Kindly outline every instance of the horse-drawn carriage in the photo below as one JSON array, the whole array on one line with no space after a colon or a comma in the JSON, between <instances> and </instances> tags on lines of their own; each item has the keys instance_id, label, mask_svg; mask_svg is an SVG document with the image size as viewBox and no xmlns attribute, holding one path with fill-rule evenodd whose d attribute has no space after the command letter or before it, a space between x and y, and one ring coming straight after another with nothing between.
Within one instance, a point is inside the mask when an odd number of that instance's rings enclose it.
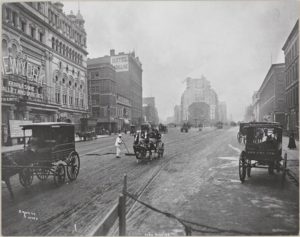
<instances>
[{"instance_id":1,"label":"horse-drawn carriage","mask_svg":"<svg viewBox=\"0 0 300 237\"><path fill-rule=\"evenodd\" d=\"M164 151L164 144L161 139L161 134L156 130L152 131L148 132L150 133L137 133L134 138L134 141L133 148L137 161L138 162L142 160L151 160L157 158L163 157Z\"/></svg>"},{"instance_id":2,"label":"horse-drawn carriage","mask_svg":"<svg viewBox=\"0 0 300 237\"><path fill-rule=\"evenodd\" d=\"M168 131L168 129L166 125L160 124L159 125L159 132L163 133L167 133Z\"/></svg>"},{"instance_id":3,"label":"horse-drawn carriage","mask_svg":"<svg viewBox=\"0 0 300 237\"><path fill-rule=\"evenodd\" d=\"M286 153L282 158L282 128L279 123L259 122L252 122L254 123L249 123L244 126L246 137L245 149L241 152L239 160L239 175L241 182L244 182L246 175L250 177L252 167L253 168L267 168L270 175L274 173L274 169L278 172L282 172L282 181L285 181L287 162L287 157ZM260 136L263 134L263 137Z\"/></svg>"},{"instance_id":4,"label":"horse-drawn carriage","mask_svg":"<svg viewBox=\"0 0 300 237\"><path fill-rule=\"evenodd\" d=\"M241 142L245 143L246 141L246 132L244 128L248 123L240 123L239 126L239 130L237 134L237 139L239 143L243 143Z\"/></svg>"},{"instance_id":5,"label":"horse-drawn carriage","mask_svg":"<svg viewBox=\"0 0 300 237\"><path fill-rule=\"evenodd\" d=\"M47 180L49 176L53 176L55 185L62 185L65 181L66 173L70 181L72 181L76 179L79 173L80 165L80 159L78 154L75 149L74 130L74 125L67 123L54 123L36 123L29 125L23 125L24 137L24 150L14 154L13 157L2 153L2 180L6 183L12 197L13 194L10 183L10 177L17 174L19 175L19 180L22 186L26 188L32 184L34 175L40 180L43 181ZM25 130L32 130L32 134L26 145Z\"/></svg>"}]
</instances>

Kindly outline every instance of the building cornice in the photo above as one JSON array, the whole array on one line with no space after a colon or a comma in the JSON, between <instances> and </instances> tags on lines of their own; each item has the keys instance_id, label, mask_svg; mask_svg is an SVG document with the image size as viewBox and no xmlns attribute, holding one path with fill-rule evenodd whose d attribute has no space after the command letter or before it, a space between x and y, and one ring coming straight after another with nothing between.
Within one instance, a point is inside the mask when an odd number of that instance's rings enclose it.
<instances>
[{"instance_id":1,"label":"building cornice","mask_svg":"<svg viewBox=\"0 0 300 237\"><path fill-rule=\"evenodd\" d=\"M283 51L286 49L289 42L299 31L299 19L298 19L292 30L284 44L284 46L282 48Z\"/></svg>"},{"instance_id":2,"label":"building cornice","mask_svg":"<svg viewBox=\"0 0 300 237\"><path fill-rule=\"evenodd\" d=\"M26 11L29 15L40 23L41 23L47 28L67 42L75 48L85 54L85 56L88 55L88 52L83 48L79 46L75 43L72 41L67 37L61 33L56 29L46 22L42 20L34 14L27 9L23 4L24 3L16 3L22 10Z\"/></svg>"}]
</instances>

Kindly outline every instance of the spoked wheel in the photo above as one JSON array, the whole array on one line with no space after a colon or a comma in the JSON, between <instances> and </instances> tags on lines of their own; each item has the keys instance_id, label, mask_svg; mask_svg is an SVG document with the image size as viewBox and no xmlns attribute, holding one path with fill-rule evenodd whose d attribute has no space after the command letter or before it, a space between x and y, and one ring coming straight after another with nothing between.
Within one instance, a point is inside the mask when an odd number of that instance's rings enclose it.
<instances>
[{"instance_id":1,"label":"spoked wheel","mask_svg":"<svg viewBox=\"0 0 300 237\"><path fill-rule=\"evenodd\" d=\"M287 153L285 153L283 161L282 170L282 185L284 185L284 181L285 183L287 168L286 170L287 166Z\"/></svg>"},{"instance_id":2,"label":"spoked wheel","mask_svg":"<svg viewBox=\"0 0 300 237\"><path fill-rule=\"evenodd\" d=\"M244 182L246 174L246 158L244 152L242 152L239 159L239 176L242 183Z\"/></svg>"},{"instance_id":3,"label":"spoked wheel","mask_svg":"<svg viewBox=\"0 0 300 237\"><path fill-rule=\"evenodd\" d=\"M247 171L246 169L247 173L246 171L248 179L250 176L251 178L251 160L247 160Z\"/></svg>"},{"instance_id":4,"label":"spoked wheel","mask_svg":"<svg viewBox=\"0 0 300 237\"><path fill-rule=\"evenodd\" d=\"M19 173L19 180L22 186L26 188L30 186L32 184L33 178L33 170L30 168L23 168Z\"/></svg>"},{"instance_id":5,"label":"spoked wheel","mask_svg":"<svg viewBox=\"0 0 300 237\"><path fill-rule=\"evenodd\" d=\"M62 164L58 164L55 170L54 177L54 183L58 186L62 185L65 181L65 166Z\"/></svg>"},{"instance_id":6,"label":"spoked wheel","mask_svg":"<svg viewBox=\"0 0 300 237\"><path fill-rule=\"evenodd\" d=\"M76 180L77 177L79 173L80 165L80 160L79 156L77 152L73 151L69 156L67 160L67 175L70 181Z\"/></svg>"},{"instance_id":7,"label":"spoked wheel","mask_svg":"<svg viewBox=\"0 0 300 237\"><path fill-rule=\"evenodd\" d=\"M50 174L50 170L47 168L39 168L41 169L36 169L35 172L36 175L39 180L44 181L48 179L46 178L48 178Z\"/></svg>"}]
</instances>

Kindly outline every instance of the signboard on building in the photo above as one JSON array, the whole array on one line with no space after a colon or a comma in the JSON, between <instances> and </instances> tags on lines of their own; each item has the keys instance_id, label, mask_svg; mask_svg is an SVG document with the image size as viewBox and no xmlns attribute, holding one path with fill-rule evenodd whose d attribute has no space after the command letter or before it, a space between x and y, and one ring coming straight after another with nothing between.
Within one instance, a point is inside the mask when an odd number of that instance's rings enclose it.
<instances>
[{"instance_id":1,"label":"signboard on building","mask_svg":"<svg viewBox=\"0 0 300 237\"><path fill-rule=\"evenodd\" d=\"M23 131L21 125L28 125L32 124L32 121L22 120L9 120L10 131L10 135L12 139L13 138L23 137ZM25 137L32 136L32 130L28 129L29 130L25 130Z\"/></svg>"},{"instance_id":2,"label":"signboard on building","mask_svg":"<svg viewBox=\"0 0 300 237\"><path fill-rule=\"evenodd\" d=\"M116 72L128 71L129 69L128 55L119 55L117 56L112 56L111 59L111 63L115 68Z\"/></svg>"}]
</instances>

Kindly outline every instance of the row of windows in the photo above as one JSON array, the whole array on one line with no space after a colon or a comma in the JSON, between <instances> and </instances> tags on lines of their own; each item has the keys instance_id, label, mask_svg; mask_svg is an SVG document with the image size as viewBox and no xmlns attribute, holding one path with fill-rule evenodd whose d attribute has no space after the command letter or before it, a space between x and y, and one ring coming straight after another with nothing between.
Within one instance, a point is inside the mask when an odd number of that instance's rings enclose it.
<instances>
[{"instance_id":1,"label":"row of windows","mask_svg":"<svg viewBox=\"0 0 300 237\"><path fill-rule=\"evenodd\" d=\"M93 107L92 110L92 116L95 117L108 117L108 116L112 117L116 116L116 108L114 107L110 107L109 109L106 107Z\"/></svg>"},{"instance_id":2,"label":"row of windows","mask_svg":"<svg viewBox=\"0 0 300 237\"><path fill-rule=\"evenodd\" d=\"M3 10L2 14L3 20L4 21L19 29L26 34L31 36L32 38L41 42L44 43L44 29L39 28L36 26L32 24L28 24L27 20L24 18L19 17L18 13L7 7L4 7L3 5Z\"/></svg>"},{"instance_id":3,"label":"row of windows","mask_svg":"<svg viewBox=\"0 0 300 237\"><path fill-rule=\"evenodd\" d=\"M96 77L104 78L108 78L113 79L114 77L114 71L112 69L108 69L106 70L94 71L90 72L90 78L93 79L98 78Z\"/></svg>"},{"instance_id":4,"label":"row of windows","mask_svg":"<svg viewBox=\"0 0 300 237\"><path fill-rule=\"evenodd\" d=\"M293 81L297 81L299 76L298 65L298 59L295 63L290 66L286 74L286 86L290 85Z\"/></svg>"},{"instance_id":5,"label":"row of windows","mask_svg":"<svg viewBox=\"0 0 300 237\"><path fill-rule=\"evenodd\" d=\"M72 87L73 83L72 84L72 79L71 77L69 81L68 82L68 78L62 78L61 83L62 85L66 85L70 87ZM83 84L80 84L79 87L77 82L74 83L74 88L79 88L81 91L83 88ZM60 82L58 77L56 74L55 78L55 82L58 83Z\"/></svg>"},{"instance_id":6,"label":"row of windows","mask_svg":"<svg viewBox=\"0 0 300 237\"><path fill-rule=\"evenodd\" d=\"M101 80L94 83L90 83L90 92L93 93L116 93L116 88L115 83L109 80Z\"/></svg>"},{"instance_id":7,"label":"row of windows","mask_svg":"<svg viewBox=\"0 0 300 237\"><path fill-rule=\"evenodd\" d=\"M291 62L297 57L299 53L298 51L298 47L299 39L297 39L294 44L293 44L291 48L288 52L285 57L285 61L287 66L290 65Z\"/></svg>"},{"instance_id":8,"label":"row of windows","mask_svg":"<svg viewBox=\"0 0 300 237\"><path fill-rule=\"evenodd\" d=\"M63 93L62 97L62 101L63 105L68 105L66 104L73 105L73 97L71 96L69 96L69 99L65 93L64 95ZM79 107L79 103L80 101L80 106L83 107L84 107L84 99L75 98L75 106L78 107ZM56 94L55 92L55 100L57 104L60 104L61 102L61 94L57 92ZM69 100L67 101L68 98Z\"/></svg>"},{"instance_id":9,"label":"row of windows","mask_svg":"<svg viewBox=\"0 0 300 237\"><path fill-rule=\"evenodd\" d=\"M68 58L76 63L80 65L82 65L83 60L83 56L82 55L78 53L70 47L70 48L60 41L59 40L52 37L52 49L56 51L58 53Z\"/></svg>"},{"instance_id":10,"label":"row of windows","mask_svg":"<svg viewBox=\"0 0 300 237\"><path fill-rule=\"evenodd\" d=\"M286 94L286 104L288 108L289 108L293 107L298 106L298 96L299 92L298 91L298 87L294 87L293 89L289 90Z\"/></svg>"},{"instance_id":11,"label":"row of windows","mask_svg":"<svg viewBox=\"0 0 300 237\"><path fill-rule=\"evenodd\" d=\"M62 30L63 34L65 35L69 38L74 38L74 40L77 45L86 47L86 38L80 33L74 29L71 25L74 24L73 21L71 24L68 22L68 20L63 20L59 15L55 13L50 9L48 9L48 13L49 23L57 28ZM83 27L83 25L80 25L79 23L79 25Z\"/></svg>"}]
</instances>

